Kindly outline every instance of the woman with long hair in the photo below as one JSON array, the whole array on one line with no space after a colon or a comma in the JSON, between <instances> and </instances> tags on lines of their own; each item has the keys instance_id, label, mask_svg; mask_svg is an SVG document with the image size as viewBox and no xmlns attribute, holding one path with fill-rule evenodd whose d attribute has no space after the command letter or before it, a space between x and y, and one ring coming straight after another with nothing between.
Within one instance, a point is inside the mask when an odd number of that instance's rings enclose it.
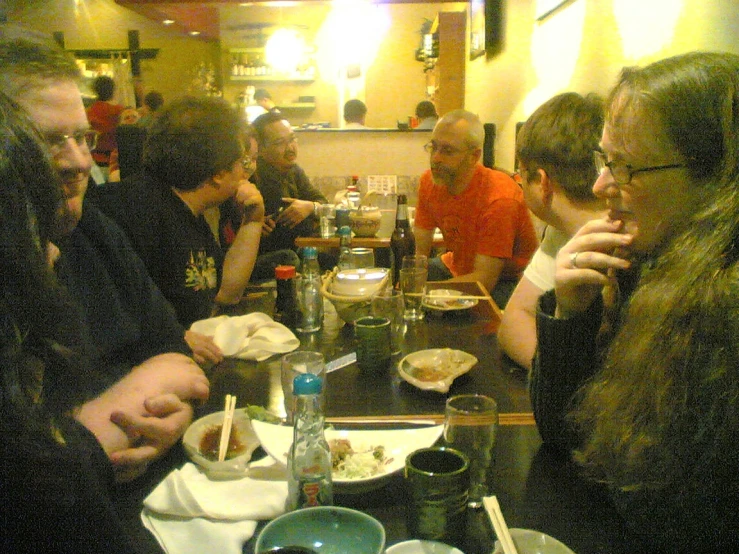
<instances>
[{"instance_id":1,"label":"woman with long hair","mask_svg":"<svg viewBox=\"0 0 739 554\"><path fill-rule=\"evenodd\" d=\"M80 347L80 315L56 280L50 266L51 247L50 240L55 218L62 207L61 188L43 142L30 123L5 95L0 95L0 253L2 257L0 264L0 435L1 468L0 475L0 525L6 550L14 552L132 552L107 494L114 477L111 463L94 435L73 418L74 409L85 399L78 393L89 376Z\"/></svg>"},{"instance_id":2,"label":"woman with long hair","mask_svg":"<svg viewBox=\"0 0 739 554\"><path fill-rule=\"evenodd\" d=\"M648 552L728 552L739 543L739 251L739 56L719 53L690 53L659 61L643 68L624 68L610 98L600 151L594 154L600 174L593 191L607 202L607 217L587 223L558 254L554 290L541 297L537 322L539 343L530 385L536 421L544 441L571 448L589 476L607 485L634 538Z\"/></svg>"}]
</instances>

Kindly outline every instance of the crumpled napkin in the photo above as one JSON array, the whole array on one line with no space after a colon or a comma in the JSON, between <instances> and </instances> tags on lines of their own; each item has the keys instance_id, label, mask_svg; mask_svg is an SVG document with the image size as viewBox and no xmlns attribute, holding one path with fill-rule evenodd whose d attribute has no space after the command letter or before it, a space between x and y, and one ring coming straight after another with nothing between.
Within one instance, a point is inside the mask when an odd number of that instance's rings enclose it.
<instances>
[{"instance_id":1,"label":"crumpled napkin","mask_svg":"<svg viewBox=\"0 0 739 554\"><path fill-rule=\"evenodd\" d=\"M224 356L250 360L262 361L277 353L287 353L297 348L300 343L298 338L285 326L263 313L257 312L241 316L223 316L197 321L191 325L190 330L205 335L212 337L215 343L223 352Z\"/></svg>"},{"instance_id":2,"label":"crumpled napkin","mask_svg":"<svg viewBox=\"0 0 739 554\"><path fill-rule=\"evenodd\" d=\"M284 466L268 457L252 464L246 477L235 480L211 480L206 473L190 462L171 472L145 499L141 518L144 525L156 538L166 554L241 554L244 543L253 536L258 520L272 519L283 513L287 496L287 486Z\"/></svg>"}]
</instances>

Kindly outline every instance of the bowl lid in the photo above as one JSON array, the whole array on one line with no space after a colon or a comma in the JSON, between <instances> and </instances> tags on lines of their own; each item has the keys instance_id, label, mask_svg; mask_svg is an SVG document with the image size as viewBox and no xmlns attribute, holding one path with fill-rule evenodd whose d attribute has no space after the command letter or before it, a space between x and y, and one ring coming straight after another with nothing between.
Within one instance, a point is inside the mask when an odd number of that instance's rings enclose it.
<instances>
[{"instance_id":1,"label":"bowl lid","mask_svg":"<svg viewBox=\"0 0 739 554\"><path fill-rule=\"evenodd\" d=\"M374 291L383 281L387 277L389 270L386 268L362 268L358 269L353 269L343 270L337 273L332 288L332 292L339 294L344 294L360 296Z\"/></svg>"}]
</instances>

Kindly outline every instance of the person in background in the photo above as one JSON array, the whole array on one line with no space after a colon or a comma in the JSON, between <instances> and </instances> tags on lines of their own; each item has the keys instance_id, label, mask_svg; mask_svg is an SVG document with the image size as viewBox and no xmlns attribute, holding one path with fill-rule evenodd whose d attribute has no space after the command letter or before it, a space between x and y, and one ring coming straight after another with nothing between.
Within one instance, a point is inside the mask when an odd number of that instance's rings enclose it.
<instances>
[{"instance_id":1,"label":"person in background","mask_svg":"<svg viewBox=\"0 0 739 554\"><path fill-rule=\"evenodd\" d=\"M243 120L223 99L184 97L170 103L149 129L143 152L143 172L110 186L98 199L99 206L123 228L159 288L176 310L179 322L187 328L195 321L212 317L217 305L230 305L238 303L250 276L258 250L264 212L262 198L255 186L247 180L251 159L245 153ZM241 207L244 219L226 255L219 245L204 215L208 209L218 206L233 198ZM210 338L188 331L188 341L193 347L192 336L209 345L206 354L211 362L221 361L222 355Z\"/></svg>"},{"instance_id":2,"label":"person in background","mask_svg":"<svg viewBox=\"0 0 739 554\"><path fill-rule=\"evenodd\" d=\"M587 222L559 252L556 260L555 287L540 298L537 315L538 346L530 382L533 412L543 441L569 452L593 480L606 486L634 541L644 543L635 550L646 552L698 553L732 551L736 549L739 496L739 442L735 439L739 424L739 200L739 55L695 52L660 60L644 67L623 69L609 97L600 150L594 154L599 175L593 191L607 203L607 216Z\"/></svg>"},{"instance_id":3,"label":"person in background","mask_svg":"<svg viewBox=\"0 0 739 554\"><path fill-rule=\"evenodd\" d=\"M265 89L261 88L255 90L253 100L254 98L254 104L246 107L246 114L249 123L253 123L256 118L266 113L281 113L272 99L271 94Z\"/></svg>"},{"instance_id":4,"label":"person in background","mask_svg":"<svg viewBox=\"0 0 739 554\"><path fill-rule=\"evenodd\" d=\"M344 129L367 129L365 122L367 111L366 105L360 99L350 99L345 104L343 110L343 115L345 123Z\"/></svg>"},{"instance_id":5,"label":"person in background","mask_svg":"<svg viewBox=\"0 0 739 554\"><path fill-rule=\"evenodd\" d=\"M253 280L274 279L274 268L278 265L299 265L299 259L294 250L295 239L300 236L309 236L314 234L318 221L317 212L318 204L326 202L326 197L312 185L304 170L296 163L298 152L297 137L287 121L279 113L267 113L257 118L253 124L259 142L259 156L257 160L256 183L264 199L265 212L259 256L252 275Z\"/></svg>"},{"instance_id":6,"label":"person in background","mask_svg":"<svg viewBox=\"0 0 739 554\"><path fill-rule=\"evenodd\" d=\"M536 304L542 293L554 288L555 257L558 251L586 222L604 213L604 201L593 196L592 185L598 177L591 157L598 147L603 125L603 100L596 95L581 96L573 91L555 96L540 106L528 119L518 133L516 153L525 201L530 210L546 224L543 240L526 269L507 305L497 335L499 344L504 353L524 368L530 370L536 346Z\"/></svg>"},{"instance_id":7,"label":"person in background","mask_svg":"<svg viewBox=\"0 0 739 554\"><path fill-rule=\"evenodd\" d=\"M109 166L111 152L116 148L115 129L119 123L120 116L125 107L114 102L115 83L113 79L106 75L100 75L93 80L92 87L97 99L87 108L87 117L91 127L99 133L98 143L92 154L93 159L98 166L105 168Z\"/></svg>"},{"instance_id":8,"label":"person in background","mask_svg":"<svg viewBox=\"0 0 739 554\"><path fill-rule=\"evenodd\" d=\"M121 126L132 126L137 124L140 120L140 116L138 110L130 106L127 107L121 112L119 125L116 128L116 148L111 152L108 170L108 181L113 182L120 181L119 151L118 142Z\"/></svg>"},{"instance_id":9,"label":"person in background","mask_svg":"<svg viewBox=\"0 0 739 554\"><path fill-rule=\"evenodd\" d=\"M415 109L415 115L419 123L415 128L421 130L432 130L438 121L438 114L434 105L431 101L425 100L418 103Z\"/></svg>"},{"instance_id":10,"label":"person in background","mask_svg":"<svg viewBox=\"0 0 739 554\"><path fill-rule=\"evenodd\" d=\"M504 307L523 270L537 247L538 243L528 210L520 186L505 173L484 167L479 163L484 139L483 124L476 115L464 110L455 110L445 115L435 126L431 140L425 147L430 156L430 169L421 176L414 225L417 254L430 256L434 231L438 227L442 232L447 251L443 255L429 259L428 280L479 281L492 295L499 307Z\"/></svg>"},{"instance_id":11,"label":"person in background","mask_svg":"<svg viewBox=\"0 0 739 554\"><path fill-rule=\"evenodd\" d=\"M50 234L59 250L54 269L60 282L68 291L76 308L81 337L69 346L83 347L96 373L79 386L84 397L99 399L85 404L78 415L101 443L113 464L117 481L131 480L146 471L149 464L166 453L179 439L191 420L194 412L188 400L208 397L207 381L189 357L192 352L184 340L184 329L178 324L173 310L156 287L120 229L94 207L84 203L92 165L90 150L97 133L89 128L79 88L82 78L76 61L58 47L22 39L0 41L0 89L24 109L43 137L56 175L53 182L61 189L63 203ZM166 402L151 402L140 398L141 391L176 391ZM135 402L136 411L113 411L100 399L113 398L114 403ZM62 387L59 394L77 394Z\"/></svg>"},{"instance_id":12,"label":"person in background","mask_svg":"<svg viewBox=\"0 0 739 554\"><path fill-rule=\"evenodd\" d=\"M140 119L137 121L139 126L146 128L157 118L164 103L163 95L157 91L149 91L144 97L143 104L139 109Z\"/></svg>"}]
</instances>

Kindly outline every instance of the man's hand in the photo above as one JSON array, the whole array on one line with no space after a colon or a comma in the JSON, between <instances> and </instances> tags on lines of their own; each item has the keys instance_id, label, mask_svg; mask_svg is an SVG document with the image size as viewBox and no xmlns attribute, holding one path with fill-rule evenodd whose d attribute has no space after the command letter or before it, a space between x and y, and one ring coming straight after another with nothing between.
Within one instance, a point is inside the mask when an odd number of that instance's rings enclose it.
<instances>
[{"instance_id":1,"label":"man's hand","mask_svg":"<svg viewBox=\"0 0 739 554\"><path fill-rule=\"evenodd\" d=\"M224 356L220 348L214 343L213 338L202 334L187 330L185 333L185 340L191 349L195 360L201 367L205 367L217 364L223 361Z\"/></svg>"},{"instance_id":2,"label":"man's hand","mask_svg":"<svg viewBox=\"0 0 739 554\"><path fill-rule=\"evenodd\" d=\"M292 229L313 213L314 209L314 204L312 201L302 200L286 197L281 199L282 201L290 204L277 216L277 224L284 225Z\"/></svg>"},{"instance_id":3,"label":"man's hand","mask_svg":"<svg viewBox=\"0 0 739 554\"><path fill-rule=\"evenodd\" d=\"M151 462L159 458L173 446L184 433L192 419L193 410L190 404L181 400L173 393L147 398L144 404L147 413L142 415L116 410L111 413L110 420L126 433L131 445L129 448L111 453L110 458L113 465L117 482L124 482L132 480L144 473Z\"/></svg>"},{"instance_id":4,"label":"man's hand","mask_svg":"<svg viewBox=\"0 0 739 554\"><path fill-rule=\"evenodd\" d=\"M244 209L244 219L242 223L254 221L262 221L265 214L264 201L260 192L254 184L247 180L242 180L238 188L234 197L235 202Z\"/></svg>"},{"instance_id":5,"label":"man's hand","mask_svg":"<svg viewBox=\"0 0 739 554\"><path fill-rule=\"evenodd\" d=\"M118 478L132 478L144 472L149 462L161 456L182 435L192 416L192 410L187 401L205 401L209 394L209 383L201 368L190 358L181 354L167 353L149 359L134 368L124 377L97 397L85 403L74 411L74 417L92 432L112 461L118 453L136 449L123 455L122 463L125 467ZM121 421L124 426L118 426L117 421Z\"/></svg>"}]
</instances>

